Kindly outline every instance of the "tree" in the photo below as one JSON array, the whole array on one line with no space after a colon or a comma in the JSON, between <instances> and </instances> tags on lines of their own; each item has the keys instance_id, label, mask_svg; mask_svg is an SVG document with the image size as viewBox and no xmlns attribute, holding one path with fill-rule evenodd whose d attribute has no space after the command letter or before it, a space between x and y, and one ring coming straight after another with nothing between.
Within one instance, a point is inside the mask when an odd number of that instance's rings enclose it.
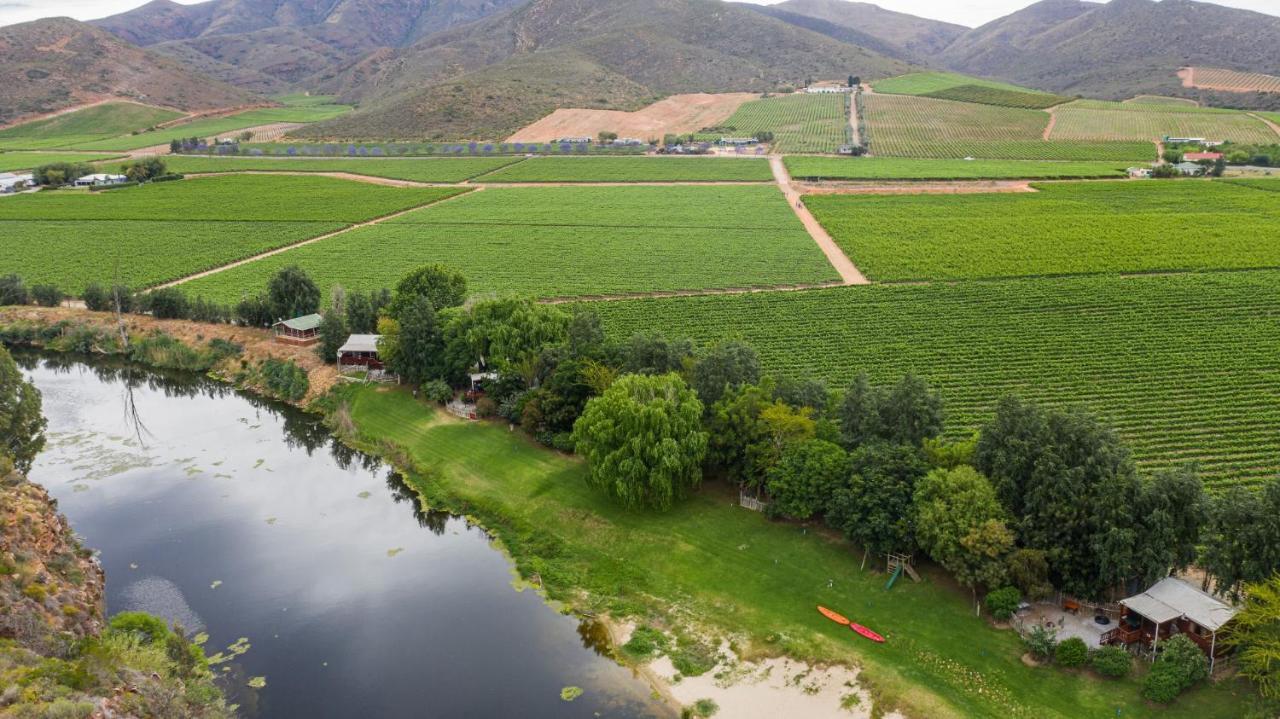
<instances>
[{"instance_id":1,"label":"tree","mask_svg":"<svg viewBox=\"0 0 1280 719\"><path fill-rule=\"evenodd\" d=\"M165 163L157 157L151 157L140 161L121 166L121 174L125 175L130 182L143 183L167 174Z\"/></svg>"},{"instance_id":2,"label":"tree","mask_svg":"<svg viewBox=\"0 0 1280 719\"><path fill-rule=\"evenodd\" d=\"M190 302L184 293L177 287L167 287L154 290L140 297L145 303L145 309L158 319L187 319L190 315Z\"/></svg>"},{"instance_id":3,"label":"tree","mask_svg":"<svg viewBox=\"0 0 1280 719\"><path fill-rule=\"evenodd\" d=\"M833 494L826 513L827 523L843 532L849 538L863 545L867 550L881 554L891 552L911 552L916 548L912 503L916 482L928 472L929 468L919 449L903 445L874 444L857 449L850 454L850 478L848 483Z\"/></svg>"},{"instance_id":4,"label":"tree","mask_svg":"<svg viewBox=\"0 0 1280 719\"><path fill-rule=\"evenodd\" d=\"M1209 174L1214 177L1222 177L1226 170L1227 164L1226 160L1222 157L1218 157L1214 161Z\"/></svg>"},{"instance_id":5,"label":"tree","mask_svg":"<svg viewBox=\"0 0 1280 719\"><path fill-rule=\"evenodd\" d=\"M622 372L626 373L654 375L685 371L685 363L693 358L693 345L688 339L670 341L663 335L657 332L648 334L637 333L630 338L620 350L621 354L620 363Z\"/></svg>"},{"instance_id":6,"label":"tree","mask_svg":"<svg viewBox=\"0 0 1280 719\"><path fill-rule=\"evenodd\" d=\"M894 443L918 446L926 439L938 436L942 432L944 417L942 399L938 393L931 391L926 383L916 375L908 373L889 392L881 409L882 422L886 439Z\"/></svg>"},{"instance_id":7,"label":"tree","mask_svg":"<svg viewBox=\"0 0 1280 719\"><path fill-rule=\"evenodd\" d=\"M859 373L845 394L838 413L842 437L846 447L855 448L883 437L884 431L880 408L884 401L883 391L871 385L866 373Z\"/></svg>"},{"instance_id":8,"label":"tree","mask_svg":"<svg viewBox=\"0 0 1280 719\"><path fill-rule=\"evenodd\" d=\"M434 308L425 296L417 296L401 313L398 320L385 319L379 328L385 330L379 344L379 355L387 367L413 385L420 385L430 380L442 378L444 341Z\"/></svg>"},{"instance_id":9,"label":"tree","mask_svg":"<svg viewBox=\"0 0 1280 719\"><path fill-rule=\"evenodd\" d=\"M962 585L970 587L976 600L978 586L996 586L1004 582L1006 573L1005 557L1013 546L1013 535L1006 525L1004 511L987 479L970 467L963 466L950 470L933 470L920 481L915 490L913 501L915 516L916 537L920 547L942 566L952 573Z\"/></svg>"},{"instance_id":10,"label":"tree","mask_svg":"<svg viewBox=\"0 0 1280 719\"><path fill-rule=\"evenodd\" d=\"M1046 554L1043 550L1020 548L1010 553L1006 562L1008 580L1031 600L1041 600L1053 594L1053 587L1049 580L1049 568Z\"/></svg>"},{"instance_id":11,"label":"tree","mask_svg":"<svg viewBox=\"0 0 1280 719\"><path fill-rule=\"evenodd\" d=\"M457 270L442 264L431 264L419 267L402 278L396 285L391 302L387 309L391 316L397 318L418 297L425 297L437 312L461 305L465 302L467 294L467 282L465 276Z\"/></svg>"},{"instance_id":12,"label":"tree","mask_svg":"<svg viewBox=\"0 0 1280 719\"><path fill-rule=\"evenodd\" d=\"M49 307L55 307L60 305L65 298L64 293L54 285L41 284L31 287L31 295L40 306Z\"/></svg>"},{"instance_id":13,"label":"tree","mask_svg":"<svg viewBox=\"0 0 1280 719\"><path fill-rule=\"evenodd\" d=\"M844 482L848 474L848 455L841 446L818 439L809 439L791 444L785 448L777 464L768 470L766 482L771 501L769 507L770 513L799 519L807 519L824 510L831 494Z\"/></svg>"},{"instance_id":14,"label":"tree","mask_svg":"<svg viewBox=\"0 0 1280 719\"><path fill-rule=\"evenodd\" d=\"M811 408L815 417L822 417L827 413L830 402L830 394L826 385L823 381L813 379L797 380L786 377L776 381L774 398L796 408Z\"/></svg>"},{"instance_id":15,"label":"tree","mask_svg":"<svg viewBox=\"0 0 1280 719\"><path fill-rule=\"evenodd\" d=\"M330 363L336 362L338 350L343 346L350 335L343 314L332 309L323 318L318 331L320 340L316 351L323 361Z\"/></svg>"},{"instance_id":16,"label":"tree","mask_svg":"<svg viewBox=\"0 0 1280 719\"><path fill-rule=\"evenodd\" d=\"M607 493L628 507L665 510L701 482L701 464L706 452L708 435L699 428L703 407L695 394L677 374L656 376L626 375L619 378L602 396L591 399L574 427L573 438L578 454L584 457L589 467L588 484Z\"/></svg>"},{"instance_id":17,"label":"tree","mask_svg":"<svg viewBox=\"0 0 1280 719\"><path fill-rule=\"evenodd\" d=\"M604 355L607 344L603 327L598 314L590 309L579 309L574 311L568 325L567 332L567 342L569 351L573 357L598 359Z\"/></svg>"},{"instance_id":18,"label":"tree","mask_svg":"<svg viewBox=\"0 0 1280 719\"><path fill-rule=\"evenodd\" d=\"M753 465L749 448L765 441L765 429L759 418L764 408L771 405L772 383L767 381L760 385L752 385L730 389L711 409L704 421L704 425L709 434L709 443L707 456L708 464L723 471L727 477L742 486L754 485L761 474Z\"/></svg>"},{"instance_id":19,"label":"tree","mask_svg":"<svg viewBox=\"0 0 1280 719\"><path fill-rule=\"evenodd\" d=\"M0 278L0 306L13 305L26 305L30 303L30 293L21 277L15 273Z\"/></svg>"},{"instance_id":20,"label":"tree","mask_svg":"<svg viewBox=\"0 0 1280 719\"><path fill-rule=\"evenodd\" d=\"M1218 591L1239 597L1242 584L1249 582L1262 582L1280 569L1280 480L1272 480L1259 490L1233 486L1218 494L1210 505L1209 520L1203 533L1204 547L1200 562L1211 577Z\"/></svg>"},{"instance_id":21,"label":"tree","mask_svg":"<svg viewBox=\"0 0 1280 719\"><path fill-rule=\"evenodd\" d=\"M692 384L702 402L709 407L720 399L728 389L758 382L760 377L760 363L757 354L750 346L738 341L727 341L711 348L695 363L692 375Z\"/></svg>"},{"instance_id":22,"label":"tree","mask_svg":"<svg viewBox=\"0 0 1280 719\"><path fill-rule=\"evenodd\" d=\"M984 601L993 617L999 620L1008 620L1013 616L1022 600L1022 593L1015 587L1010 586L994 590L988 593Z\"/></svg>"},{"instance_id":23,"label":"tree","mask_svg":"<svg viewBox=\"0 0 1280 719\"><path fill-rule=\"evenodd\" d=\"M321 292L306 272L296 265L291 265L280 270L269 282L267 299L274 321L283 320L317 313L321 302Z\"/></svg>"},{"instance_id":24,"label":"tree","mask_svg":"<svg viewBox=\"0 0 1280 719\"><path fill-rule=\"evenodd\" d=\"M853 75L849 75L847 81L847 86L851 88L857 88L860 84L860 78Z\"/></svg>"},{"instance_id":25,"label":"tree","mask_svg":"<svg viewBox=\"0 0 1280 719\"><path fill-rule=\"evenodd\" d=\"M608 144L617 139L619 135L615 132L609 131L602 131L598 133L597 138L598 144L603 145Z\"/></svg>"},{"instance_id":26,"label":"tree","mask_svg":"<svg viewBox=\"0 0 1280 719\"><path fill-rule=\"evenodd\" d=\"M1135 550L1135 559L1139 575L1147 585L1169 575L1171 571L1184 569L1196 561L1202 528L1208 520L1208 504L1202 481L1192 466L1160 472L1143 486L1135 512L1141 520Z\"/></svg>"},{"instance_id":27,"label":"tree","mask_svg":"<svg viewBox=\"0 0 1280 719\"><path fill-rule=\"evenodd\" d=\"M12 357L4 347L0 345L0 454L10 459L17 470L23 474L28 473L35 458L45 445L44 429L48 425L42 414L42 402L39 390L24 379Z\"/></svg>"},{"instance_id":28,"label":"tree","mask_svg":"<svg viewBox=\"0 0 1280 719\"><path fill-rule=\"evenodd\" d=\"M1261 694L1268 699L1280 699L1280 574L1273 574L1268 580L1248 585L1246 593L1247 599L1243 608L1234 618L1224 639L1225 644L1238 649L1238 659L1241 673L1257 685Z\"/></svg>"}]
</instances>

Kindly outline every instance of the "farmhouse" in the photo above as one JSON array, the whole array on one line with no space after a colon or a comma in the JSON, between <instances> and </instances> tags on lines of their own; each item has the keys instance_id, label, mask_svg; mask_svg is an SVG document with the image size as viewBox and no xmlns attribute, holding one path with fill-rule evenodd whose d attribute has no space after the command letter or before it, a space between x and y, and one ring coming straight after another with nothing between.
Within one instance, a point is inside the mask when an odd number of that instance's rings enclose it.
<instances>
[{"instance_id":1,"label":"farmhouse","mask_svg":"<svg viewBox=\"0 0 1280 719\"><path fill-rule=\"evenodd\" d=\"M337 353L337 363L339 371L354 369L380 370L384 367L378 356L378 345L381 335L369 334L352 334Z\"/></svg>"},{"instance_id":2,"label":"farmhouse","mask_svg":"<svg viewBox=\"0 0 1280 719\"><path fill-rule=\"evenodd\" d=\"M81 177L75 180L74 187L92 187L118 185L127 182L128 178L123 175L118 175L102 173L96 173Z\"/></svg>"},{"instance_id":3,"label":"farmhouse","mask_svg":"<svg viewBox=\"0 0 1280 719\"><path fill-rule=\"evenodd\" d=\"M737 146L746 146L758 144L759 142L758 138L752 137L721 137L718 142L722 145Z\"/></svg>"},{"instance_id":4,"label":"farmhouse","mask_svg":"<svg viewBox=\"0 0 1280 719\"><path fill-rule=\"evenodd\" d=\"M822 85L820 86L812 86L806 87L804 91L809 94L831 94L850 93L853 88L843 85Z\"/></svg>"},{"instance_id":5,"label":"farmhouse","mask_svg":"<svg viewBox=\"0 0 1280 719\"><path fill-rule=\"evenodd\" d=\"M278 322L273 325L276 341L282 343L303 346L311 345L319 341L319 328L323 319L320 314L310 314L303 316Z\"/></svg>"},{"instance_id":6,"label":"farmhouse","mask_svg":"<svg viewBox=\"0 0 1280 719\"><path fill-rule=\"evenodd\" d=\"M1205 138L1193 137L1174 137L1166 135L1162 138L1165 143L1176 144L1199 144L1203 145L1209 143Z\"/></svg>"},{"instance_id":7,"label":"farmhouse","mask_svg":"<svg viewBox=\"0 0 1280 719\"><path fill-rule=\"evenodd\" d=\"M1223 157L1222 153L1214 152L1193 152L1184 154L1184 160L1191 162L1210 161L1215 161Z\"/></svg>"},{"instance_id":8,"label":"farmhouse","mask_svg":"<svg viewBox=\"0 0 1280 719\"><path fill-rule=\"evenodd\" d=\"M1119 626L1105 633L1101 643L1128 647L1134 644L1154 658L1160 642L1176 634L1185 634L1210 657L1211 669L1226 650L1217 641L1217 633L1236 616L1237 609L1177 578L1166 577L1144 592L1121 601L1122 613Z\"/></svg>"},{"instance_id":9,"label":"farmhouse","mask_svg":"<svg viewBox=\"0 0 1280 719\"><path fill-rule=\"evenodd\" d=\"M1204 167L1194 162L1184 161L1173 166L1182 174L1188 176L1198 176L1204 173Z\"/></svg>"}]
</instances>

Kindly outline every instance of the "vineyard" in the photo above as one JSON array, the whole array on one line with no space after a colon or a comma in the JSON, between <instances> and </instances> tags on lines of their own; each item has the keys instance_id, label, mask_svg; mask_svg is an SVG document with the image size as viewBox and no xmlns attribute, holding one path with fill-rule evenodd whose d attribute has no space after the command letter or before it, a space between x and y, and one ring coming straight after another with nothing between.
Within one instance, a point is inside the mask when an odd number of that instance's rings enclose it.
<instances>
[{"instance_id":1,"label":"vineyard","mask_svg":"<svg viewBox=\"0 0 1280 719\"><path fill-rule=\"evenodd\" d=\"M1000 179L1077 179L1119 177L1125 175L1126 163L1089 161L1075 162L1020 160L943 160L885 157L843 158L808 156L794 156L784 159L792 178L803 180L939 180Z\"/></svg>"},{"instance_id":2,"label":"vineyard","mask_svg":"<svg viewBox=\"0 0 1280 719\"><path fill-rule=\"evenodd\" d=\"M47 164L63 162L75 163L79 162L88 163L110 159L116 155L99 153L65 153L43 152L0 152L0 172L8 172L16 170L29 170Z\"/></svg>"},{"instance_id":3,"label":"vineyard","mask_svg":"<svg viewBox=\"0 0 1280 719\"><path fill-rule=\"evenodd\" d=\"M1196 67L1194 71L1194 87L1239 92L1257 92L1280 93L1280 77L1266 74L1235 71L1225 69Z\"/></svg>"},{"instance_id":4,"label":"vineyard","mask_svg":"<svg viewBox=\"0 0 1280 719\"><path fill-rule=\"evenodd\" d=\"M103 140L143 130L182 117L180 112L126 102L118 102L100 105L0 130L0 149L50 149Z\"/></svg>"},{"instance_id":5,"label":"vineyard","mask_svg":"<svg viewBox=\"0 0 1280 719\"><path fill-rule=\"evenodd\" d=\"M1070 101L1074 98L1037 92L1017 91L978 85L961 85L925 94L924 96L933 98L1014 108L1043 109Z\"/></svg>"},{"instance_id":6,"label":"vineyard","mask_svg":"<svg viewBox=\"0 0 1280 719\"><path fill-rule=\"evenodd\" d=\"M165 157L164 161L170 171L180 173L211 173L257 171L288 172L337 172L429 183L452 183L461 182L495 170L517 161L515 157L443 158L405 159L323 158L212 157L200 156L175 155Z\"/></svg>"},{"instance_id":7,"label":"vineyard","mask_svg":"<svg viewBox=\"0 0 1280 719\"><path fill-rule=\"evenodd\" d=\"M922 97L874 94L862 97L863 112L871 153L882 156L1005 159L1137 161L1152 161L1155 154L1154 145L1141 143L1085 143L1044 141L1042 136L1049 120L1048 114L1037 110L1006 108Z\"/></svg>"},{"instance_id":8,"label":"vineyard","mask_svg":"<svg viewBox=\"0 0 1280 719\"><path fill-rule=\"evenodd\" d=\"M1083 404L1102 414L1126 439L1146 472L1198 461L1211 488L1257 483L1280 472L1280 396L1275 379L1280 372L1280 304L1280 272L1262 271L1129 278L1094 277L843 288L800 292L644 300L593 304L613 338L654 331L706 341L741 338L759 350L766 371L786 376L823 378L839 388L863 370L882 383L911 370L940 390L946 402L949 436L962 438L986 420L999 397L1012 392L1054 406Z\"/></svg>"},{"instance_id":9,"label":"vineyard","mask_svg":"<svg viewBox=\"0 0 1280 719\"><path fill-rule=\"evenodd\" d=\"M1213 140L1252 144L1267 144L1276 142L1277 136L1265 123L1244 113L1195 107L1161 106L1157 109L1139 104L1107 103L1095 101L1078 101L1056 109L1057 120L1051 135L1052 140L1098 141L1146 140L1155 141L1167 136L1182 137L1201 137Z\"/></svg>"},{"instance_id":10,"label":"vineyard","mask_svg":"<svg viewBox=\"0 0 1280 719\"><path fill-rule=\"evenodd\" d=\"M686 157L545 157L528 159L513 165L508 165L477 179L482 182L712 182L718 181L763 182L773 180L768 163L762 159Z\"/></svg>"},{"instance_id":11,"label":"vineyard","mask_svg":"<svg viewBox=\"0 0 1280 719\"><path fill-rule=\"evenodd\" d=\"M1257 178L1253 179L1242 179L1225 181L1229 184L1260 190L1275 192L1280 192L1280 178Z\"/></svg>"},{"instance_id":12,"label":"vineyard","mask_svg":"<svg viewBox=\"0 0 1280 719\"><path fill-rule=\"evenodd\" d=\"M876 93L907 95L926 95L962 86L974 86L1019 93L1044 94L1031 89L1011 84L951 72L917 72L875 81L871 84Z\"/></svg>"},{"instance_id":13,"label":"vineyard","mask_svg":"<svg viewBox=\"0 0 1280 719\"><path fill-rule=\"evenodd\" d=\"M848 109L849 97L845 95L818 95L792 94L765 98L744 103L722 124L727 132L721 134L750 135L764 131L774 132L773 148L777 151L792 153L815 153L834 152L849 140ZM707 135L707 139L718 139L719 134Z\"/></svg>"},{"instance_id":14,"label":"vineyard","mask_svg":"<svg viewBox=\"0 0 1280 719\"><path fill-rule=\"evenodd\" d=\"M228 302L260 287L280 267L296 263L308 271L326 291L335 284L350 289L373 289L391 286L410 269L427 262L444 262L465 272L472 291L552 296L569 296L825 282L839 279L774 187L645 187L491 188L372 227L361 229L194 281L186 286L190 292Z\"/></svg>"},{"instance_id":15,"label":"vineyard","mask_svg":"<svg viewBox=\"0 0 1280 719\"><path fill-rule=\"evenodd\" d=\"M1274 199L1264 193L1222 182L1206 183L1121 182L1042 185L1035 194L859 196L819 195L804 198L808 207L869 278L884 281L935 279L966 279L1099 273L1184 271L1280 267L1280 244L1260 239L1280 235L1280 219Z\"/></svg>"},{"instance_id":16,"label":"vineyard","mask_svg":"<svg viewBox=\"0 0 1280 719\"><path fill-rule=\"evenodd\" d=\"M254 127L278 123L309 123L329 119L350 110L349 106L329 105L307 106L257 109L225 117L206 119L173 126L166 129L116 137L90 142L78 142L73 145L78 149L94 150L127 151L168 144L173 139L196 137L208 138Z\"/></svg>"},{"instance_id":17,"label":"vineyard","mask_svg":"<svg viewBox=\"0 0 1280 719\"><path fill-rule=\"evenodd\" d=\"M1169 106L1176 107L1199 107L1198 102L1190 99L1155 95L1138 95L1134 97L1123 101L1122 104L1138 105L1152 105L1165 107Z\"/></svg>"}]
</instances>

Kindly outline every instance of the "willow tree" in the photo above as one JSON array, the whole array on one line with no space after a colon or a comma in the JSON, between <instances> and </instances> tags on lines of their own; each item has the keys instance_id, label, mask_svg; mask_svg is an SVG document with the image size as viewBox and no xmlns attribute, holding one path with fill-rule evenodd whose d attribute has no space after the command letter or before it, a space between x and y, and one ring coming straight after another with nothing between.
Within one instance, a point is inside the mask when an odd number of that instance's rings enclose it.
<instances>
[{"instance_id":1,"label":"willow tree","mask_svg":"<svg viewBox=\"0 0 1280 719\"><path fill-rule=\"evenodd\" d=\"M699 484L702 476L701 465L707 449L708 435L699 427L703 406L694 393L677 374L655 376L625 375L613 383L603 395L591 399L575 424L573 435L577 453L584 457L589 465L588 484L607 493L628 507L665 510Z\"/></svg>"}]
</instances>

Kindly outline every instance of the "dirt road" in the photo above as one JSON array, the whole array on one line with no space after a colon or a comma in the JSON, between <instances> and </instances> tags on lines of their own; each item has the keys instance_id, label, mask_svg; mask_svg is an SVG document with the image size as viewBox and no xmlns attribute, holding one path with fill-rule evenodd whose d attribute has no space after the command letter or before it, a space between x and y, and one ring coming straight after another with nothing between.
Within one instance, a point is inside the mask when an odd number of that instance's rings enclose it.
<instances>
[{"instance_id":1,"label":"dirt road","mask_svg":"<svg viewBox=\"0 0 1280 719\"><path fill-rule=\"evenodd\" d=\"M851 141L854 146L859 146L863 144L860 136L859 129L857 105L858 92L850 92L849 109L849 121L851 132Z\"/></svg>"},{"instance_id":2,"label":"dirt road","mask_svg":"<svg viewBox=\"0 0 1280 719\"><path fill-rule=\"evenodd\" d=\"M788 172L781 156L772 156L770 162L775 178L784 196L805 228L840 276L844 285L865 285L870 284L868 280L854 264L803 204L800 195L793 186Z\"/></svg>"}]
</instances>

